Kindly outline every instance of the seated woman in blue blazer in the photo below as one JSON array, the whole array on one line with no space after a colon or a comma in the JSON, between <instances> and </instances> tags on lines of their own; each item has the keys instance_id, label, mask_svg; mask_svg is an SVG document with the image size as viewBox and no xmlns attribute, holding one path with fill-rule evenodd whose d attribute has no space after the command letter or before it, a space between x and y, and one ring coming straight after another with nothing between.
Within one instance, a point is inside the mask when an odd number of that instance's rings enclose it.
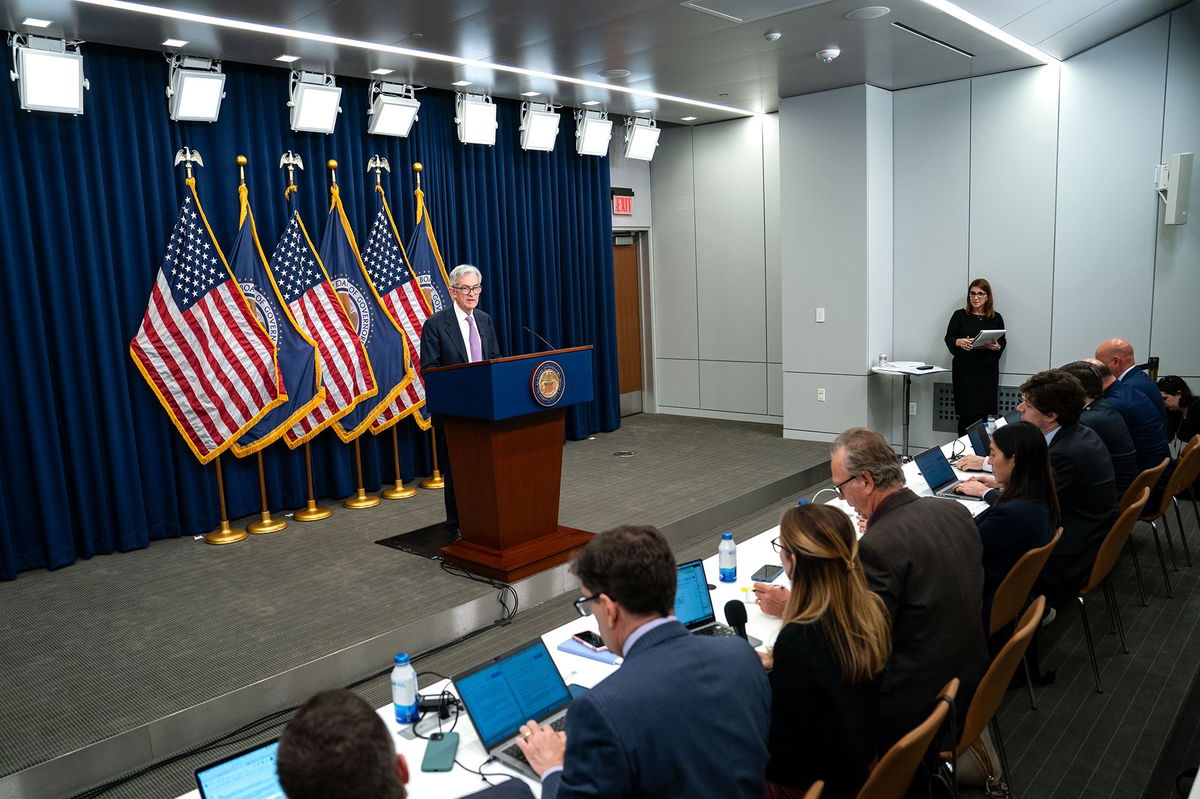
<instances>
[{"instance_id":1,"label":"seated woman in blue blazer","mask_svg":"<svg viewBox=\"0 0 1200 799\"><path fill-rule=\"evenodd\" d=\"M784 624L770 653L762 655L772 685L772 714L768 745L770 756L767 773L769 799L800 797L816 779L825 781L824 798L853 797L864 782L875 755L873 744L878 706L879 677L890 655L890 626L883 601L868 589L857 555L857 535L846 513L826 505L806 504L788 509L782 517L779 538L773 542L793 586L782 615Z\"/></svg>"},{"instance_id":2,"label":"seated woman in blue blazer","mask_svg":"<svg viewBox=\"0 0 1200 799\"><path fill-rule=\"evenodd\" d=\"M985 577L983 593L983 617L985 629L988 625L993 594L1018 559L1029 550L1049 543L1059 522L1059 509L1045 436L1034 424L1022 421L998 428L991 440L989 456L994 475L975 477L958 485L955 491L982 498L991 506L976 516L975 521L983 543L983 562Z\"/></svg>"}]
</instances>

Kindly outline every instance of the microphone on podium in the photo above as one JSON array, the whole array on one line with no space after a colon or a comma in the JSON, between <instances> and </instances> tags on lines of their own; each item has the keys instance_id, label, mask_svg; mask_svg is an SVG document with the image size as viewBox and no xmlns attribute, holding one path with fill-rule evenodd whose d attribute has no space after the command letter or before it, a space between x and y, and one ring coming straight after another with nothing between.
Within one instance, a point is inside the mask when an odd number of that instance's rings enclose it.
<instances>
[{"instance_id":1,"label":"microphone on podium","mask_svg":"<svg viewBox=\"0 0 1200 799\"><path fill-rule=\"evenodd\" d=\"M740 600L736 599L727 602L724 607L724 611L726 622L740 637L748 640L746 625L748 619L744 603Z\"/></svg>"},{"instance_id":2,"label":"microphone on podium","mask_svg":"<svg viewBox=\"0 0 1200 799\"><path fill-rule=\"evenodd\" d=\"M558 349L545 338L529 327L523 325L523 329L533 335L552 350L556 350Z\"/></svg>"}]
</instances>

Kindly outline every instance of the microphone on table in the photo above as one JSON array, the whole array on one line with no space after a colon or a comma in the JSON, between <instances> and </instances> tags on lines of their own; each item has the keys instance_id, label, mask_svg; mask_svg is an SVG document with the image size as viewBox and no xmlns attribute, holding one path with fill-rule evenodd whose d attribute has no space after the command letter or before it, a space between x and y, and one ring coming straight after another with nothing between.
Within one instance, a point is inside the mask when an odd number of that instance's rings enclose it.
<instances>
[{"instance_id":1,"label":"microphone on table","mask_svg":"<svg viewBox=\"0 0 1200 799\"><path fill-rule=\"evenodd\" d=\"M747 615L744 603L740 600L737 599L726 602L724 609L726 623L741 637L748 640L746 628L747 619Z\"/></svg>"},{"instance_id":2,"label":"microphone on table","mask_svg":"<svg viewBox=\"0 0 1200 799\"><path fill-rule=\"evenodd\" d=\"M530 333L543 343L547 345L551 350L555 350L559 349L538 333L527 326L522 325L524 330Z\"/></svg>"}]
</instances>

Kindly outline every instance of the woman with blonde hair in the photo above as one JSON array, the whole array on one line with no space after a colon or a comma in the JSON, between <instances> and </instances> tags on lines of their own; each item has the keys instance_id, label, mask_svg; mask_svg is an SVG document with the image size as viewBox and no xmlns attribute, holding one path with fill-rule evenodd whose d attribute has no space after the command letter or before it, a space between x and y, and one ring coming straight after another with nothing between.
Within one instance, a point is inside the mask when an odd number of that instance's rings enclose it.
<instances>
[{"instance_id":1,"label":"woman with blonde hair","mask_svg":"<svg viewBox=\"0 0 1200 799\"><path fill-rule=\"evenodd\" d=\"M782 615L784 624L770 653L763 656L774 691L769 739L768 796L772 799L799 796L817 779L826 782L823 797L853 797L866 779L872 761L880 675L890 656L890 627L883 600L869 590L859 562L857 536L848 515L833 506L808 504L787 509L781 520L779 538L772 542L793 585Z\"/></svg>"}]
</instances>

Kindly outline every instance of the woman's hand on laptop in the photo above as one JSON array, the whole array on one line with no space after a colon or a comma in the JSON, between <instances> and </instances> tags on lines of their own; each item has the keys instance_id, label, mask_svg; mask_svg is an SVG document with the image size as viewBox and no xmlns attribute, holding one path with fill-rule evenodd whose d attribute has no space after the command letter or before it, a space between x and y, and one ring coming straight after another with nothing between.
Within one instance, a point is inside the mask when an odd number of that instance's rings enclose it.
<instances>
[{"instance_id":1,"label":"woman's hand on laptop","mask_svg":"<svg viewBox=\"0 0 1200 799\"><path fill-rule=\"evenodd\" d=\"M996 482L993 478L987 477L976 477L962 482L955 486L954 492L977 497L981 497L990 489L997 487Z\"/></svg>"},{"instance_id":2,"label":"woman's hand on laptop","mask_svg":"<svg viewBox=\"0 0 1200 799\"><path fill-rule=\"evenodd\" d=\"M984 457L974 454L962 455L954 464L954 467L960 471L983 471Z\"/></svg>"},{"instance_id":3,"label":"woman's hand on laptop","mask_svg":"<svg viewBox=\"0 0 1200 799\"><path fill-rule=\"evenodd\" d=\"M754 589L756 596L756 602L767 616L780 617L790 594L789 590L780 586L761 582L754 582Z\"/></svg>"},{"instance_id":4,"label":"woman's hand on laptop","mask_svg":"<svg viewBox=\"0 0 1200 799\"><path fill-rule=\"evenodd\" d=\"M542 775L550 768L563 765L566 740L565 732L556 731L549 726L540 726L531 719L520 727L521 736L517 740L517 744L533 769L537 774Z\"/></svg>"}]
</instances>

